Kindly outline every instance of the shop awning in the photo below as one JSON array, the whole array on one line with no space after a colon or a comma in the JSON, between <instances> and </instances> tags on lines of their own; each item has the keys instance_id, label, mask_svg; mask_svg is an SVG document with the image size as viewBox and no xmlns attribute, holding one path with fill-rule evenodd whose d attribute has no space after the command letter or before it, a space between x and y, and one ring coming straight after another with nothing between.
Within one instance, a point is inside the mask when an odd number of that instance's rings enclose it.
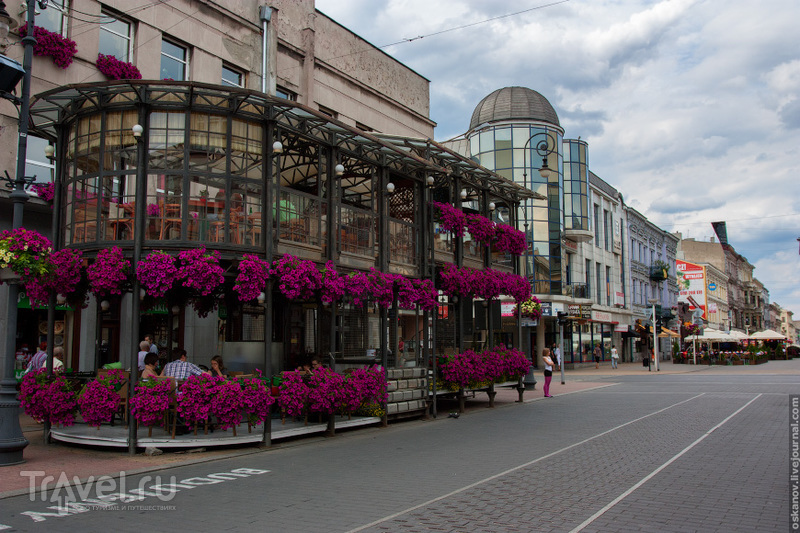
<instances>
[{"instance_id":1,"label":"shop awning","mask_svg":"<svg viewBox=\"0 0 800 533\"><path fill-rule=\"evenodd\" d=\"M664 338L671 337L676 338L680 337L680 334L678 333L663 327L661 327L661 332L659 335L660 338Z\"/></svg>"}]
</instances>

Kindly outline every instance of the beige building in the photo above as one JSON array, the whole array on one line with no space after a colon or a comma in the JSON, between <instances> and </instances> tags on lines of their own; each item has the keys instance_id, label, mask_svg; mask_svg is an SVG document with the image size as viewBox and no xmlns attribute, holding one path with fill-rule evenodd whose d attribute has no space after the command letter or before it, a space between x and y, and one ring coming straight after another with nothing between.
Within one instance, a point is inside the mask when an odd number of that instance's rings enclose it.
<instances>
[{"instance_id":1,"label":"beige building","mask_svg":"<svg viewBox=\"0 0 800 533\"><path fill-rule=\"evenodd\" d=\"M315 9L313 0L273 0L266 12L259 7L265 3L254 0L148 2L144 0L56 0L36 15L35 25L76 42L77 53L67 68L59 68L50 57L33 56L31 96L63 85L109 81L96 65L98 54L112 55L137 67L143 79L189 81L242 87L294 100L360 130L431 139L435 124L429 117L429 81ZM0 166L13 170L16 153L17 110L7 100L0 100ZM42 154L46 141L34 138L29 141L28 160L39 181L45 181L53 166ZM13 30L2 54L23 64L23 50L17 32ZM25 12L17 20L24 26ZM265 27L267 39L261 38Z\"/></svg>"}]
</instances>

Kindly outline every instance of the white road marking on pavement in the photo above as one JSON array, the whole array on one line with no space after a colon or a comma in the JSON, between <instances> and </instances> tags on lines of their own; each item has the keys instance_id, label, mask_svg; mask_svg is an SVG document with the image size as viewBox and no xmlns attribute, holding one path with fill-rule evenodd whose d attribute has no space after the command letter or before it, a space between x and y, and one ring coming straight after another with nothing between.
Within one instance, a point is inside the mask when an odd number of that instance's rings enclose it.
<instances>
[{"instance_id":1,"label":"white road marking on pavement","mask_svg":"<svg viewBox=\"0 0 800 533\"><path fill-rule=\"evenodd\" d=\"M480 485L537 463L601 437L632 424L663 412L670 409L691 401L705 395L705 392L692 397L659 410L630 421L568 446L533 460L470 484L451 492L382 518L354 529L348 531L347 533L355 533L405 514L455 495Z\"/></svg>"},{"instance_id":2,"label":"white road marking on pavement","mask_svg":"<svg viewBox=\"0 0 800 533\"><path fill-rule=\"evenodd\" d=\"M759 394L743 406L709 430L702 436L681 451L655 470L612 501L571 531L570 533L577 533L586 527L603 514L655 476L671 464L706 438L717 429L726 423L756 400L763 395Z\"/></svg>"}]
</instances>

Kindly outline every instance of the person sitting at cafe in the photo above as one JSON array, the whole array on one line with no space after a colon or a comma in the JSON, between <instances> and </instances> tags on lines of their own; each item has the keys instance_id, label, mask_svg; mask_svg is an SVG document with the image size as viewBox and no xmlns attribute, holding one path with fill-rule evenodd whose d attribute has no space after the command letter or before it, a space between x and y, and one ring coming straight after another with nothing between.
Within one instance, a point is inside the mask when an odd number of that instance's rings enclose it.
<instances>
[{"instance_id":1,"label":"person sitting at cafe","mask_svg":"<svg viewBox=\"0 0 800 533\"><path fill-rule=\"evenodd\" d=\"M209 372L201 370L198 366L192 363L188 362L186 357L187 353L185 349L177 348L173 350L172 357L172 361L165 366L161 373L161 376L173 377L180 380L187 379L193 375L208 374Z\"/></svg>"},{"instance_id":2,"label":"person sitting at cafe","mask_svg":"<svg viewBox=\"0 0 800 533\"><path fill-rule=\"evenodd\" d=\"M44 362L46 362L47 356L47 342L41 342L39 348L36 354L33 355L28 364L26 371L42 368Z\"/></svg>"},{"instance_id":3,"label":"person sitting at cafe","mask_svg":"<svg viewBox=\"0 0 800 533\"><path fill-rule=\"evenodd\" d=\"M156 371L156 367L158 363L158 355L154 353L149 352L144 359L145 368L141 375L141 379L153 378L158 377L159 374Z\"/></svg>"},{"instance_id":4,"label":"person sitting at cafe","mask_svg":"<svg viewBox=\"0 0 800 533\"><path fill-rule=\"evenodd\" d=\"M63 357L64 353L63 348L59 346L54 348L53 353L53 372L58 372L62 371L64 367L63 362ZM47 362L46 357L40 368L47 368Z\"/></svg>"},{"instance_id":5,"label":"person sitting at cafe","mask_svg":"<svg viewBox=\"0 0 800 533\"><path fill-rule=\"evenodd\" d=\"M139 346L140 350L138 353L138 368L140 372L144 371L145 367L145 358L150 351L150 343L146 340L140 342Z\"/></svg>"},{"instance_id":6,"label":"person sitting at cafe","mask_svg":"<svg viewBox=\"0 0 800 533\"><path fill-rule=\"evenodd\" d=\"M227 378L228 372L220 355L214 355L211 360L211 368L210 372L213 377L222 377Z\"/></svg>"}]
</instances>

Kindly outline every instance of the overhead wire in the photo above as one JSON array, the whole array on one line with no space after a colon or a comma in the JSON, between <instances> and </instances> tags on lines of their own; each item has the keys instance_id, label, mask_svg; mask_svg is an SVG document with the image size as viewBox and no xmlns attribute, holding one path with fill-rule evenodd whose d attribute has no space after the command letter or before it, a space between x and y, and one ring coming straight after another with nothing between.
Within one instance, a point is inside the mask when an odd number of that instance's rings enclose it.
<instances>
[{"instance_id":1,"label":"overhead wire","mask_svg":"<svg viewBox=\"0 0 800 533\"><path fill-rule=\"evenodd\" d=\"M378 46L373 46L352 52L328 58L319 58L320 60L329 62L341 58L372 51L376 49L382 49L401 44L408 43L428 37L431 37L454 31L487 23L492 21L510 17L541 9L551 7L571 1L572 0L560 0L558 1L549 3L519 11L502 15L463 25L437 31L432 33L410 38L405 38L395 42ZM299 68L299 66L291 66L283 69L279 72L284 72L292 69Z\"/></svg>"}]
</instances>

